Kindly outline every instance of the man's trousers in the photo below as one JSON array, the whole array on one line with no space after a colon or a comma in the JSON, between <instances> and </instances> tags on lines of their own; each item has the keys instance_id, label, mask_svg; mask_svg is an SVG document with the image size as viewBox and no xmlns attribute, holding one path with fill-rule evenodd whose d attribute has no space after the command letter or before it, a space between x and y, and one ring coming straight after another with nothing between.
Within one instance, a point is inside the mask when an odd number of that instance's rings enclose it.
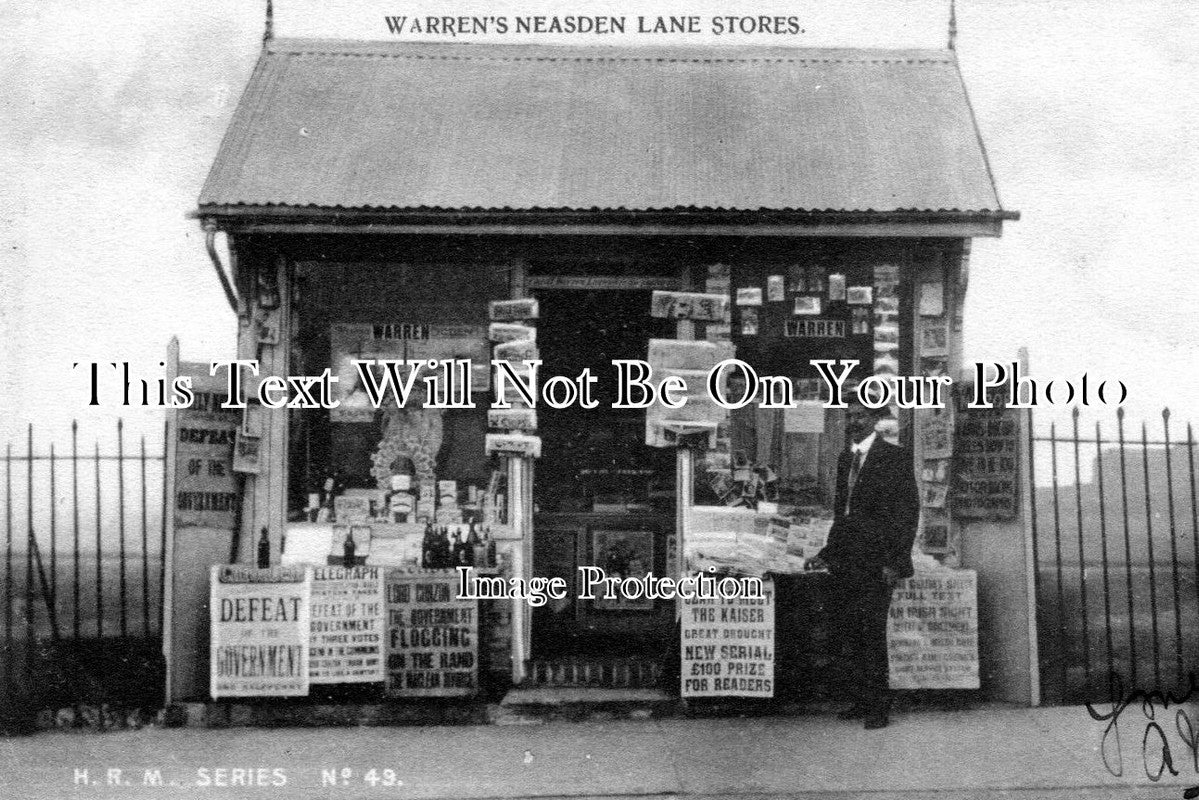
<instances>
[{"instance_id":1,"label":"man's trousers","mask_svg":"<svg viewBox=\"0 0 1199 800\"><path fill-rule=\"evenodd\" d=\"M828 635L834 654L840 653L845 691L854 702L865 705L886 704L889 700L888 678L887 621L893 589L880 579L869 580L859 575L838 576L835 572L830 578L826 605L829 623Z\"/></svg>"}]
</instances>

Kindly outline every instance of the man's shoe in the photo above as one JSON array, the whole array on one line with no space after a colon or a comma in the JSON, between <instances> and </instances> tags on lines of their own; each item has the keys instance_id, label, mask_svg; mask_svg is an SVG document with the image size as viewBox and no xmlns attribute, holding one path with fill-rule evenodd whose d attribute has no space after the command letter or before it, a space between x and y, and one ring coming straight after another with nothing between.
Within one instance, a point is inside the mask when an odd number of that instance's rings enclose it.
<instances>
[{"instance_id":1,"label":"man's shoe","mask_svg":"<svg viewBox=\"0 0 1199 800\"><path fill-rule=\"evenodd\" d=\"M875 709L864 715L864 728L868 730L880 729L888 726L889 722L889 713L885 710Z\"/></svg>"},{"instance_id":2,"label":"man's shoe","mask_svg":"<svg viewBox=\"0 0 1199 800\"><path fill-rule=\"evenodd\" d=\"M863 718L867 716L868 710L864 704L855 702L848 708L842 711L838 714L838 718L842 720L854 720Z\"/></svg>"}]
</instances>

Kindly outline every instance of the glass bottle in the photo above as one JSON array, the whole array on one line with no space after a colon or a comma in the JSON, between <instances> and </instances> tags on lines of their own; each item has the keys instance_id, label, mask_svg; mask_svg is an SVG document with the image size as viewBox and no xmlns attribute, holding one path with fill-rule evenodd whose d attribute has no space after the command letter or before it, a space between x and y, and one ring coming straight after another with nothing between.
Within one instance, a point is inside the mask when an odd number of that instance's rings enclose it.
<instances>
[{"instance_id":1,"label":"glass bottle","mask_svg":"<svg viewBox=\"0 0 1199 800\"><path fill-rule=\"evenodd\" d=\"M260 534L260 538L257 544L257 568L264 569L271 567L271 547L269 539L268 528L263 526Z\"/></svg>"},{"instance_id":2,"label":"glass bottle","mask_svg":"<svg viewBox=\"0 0 1199 800\"><path fill-rule=\"evenodd\" d=\"M466 563L476 568L485 566L484 562L486 554L482 541L479 536L474 520L469 523L467 542L469 551Z\"/></svg>"},{"instance_id":3,"label":"glass bottle","mask_svg":"<svg viewBox=\"0 0 1199 800\"><path fill-rule=\"evenodd\" d=\"M437 543L437 550L438 556L435 568L440 569L444 569L452 566L452 546L449 537L448 528L443 526L440 530Z\"/></svg>"},{"instance_id":4,"label":"glass bottle","mask_svg":"<svg viewBox=\"0 0 1199 800\"><path fill-rule=\"evenodd\" d=\"M497 550L495 540L491 538L489 528L484 528L483 540L485 552L485 567L492 569L497 566Z\"/></svg>"},{"instance_id":5,"label":"glass bottle","mask_svg":"<svg viewBox=\"0 0 1199 800\"><path fill-rule=\"evenodd\" d=\"M436 538L432 522L427 520L422 541L422 550L421 565L423 568L430 569L436 568L437 555L436 550Z\"/></svg>"}]
</instances>

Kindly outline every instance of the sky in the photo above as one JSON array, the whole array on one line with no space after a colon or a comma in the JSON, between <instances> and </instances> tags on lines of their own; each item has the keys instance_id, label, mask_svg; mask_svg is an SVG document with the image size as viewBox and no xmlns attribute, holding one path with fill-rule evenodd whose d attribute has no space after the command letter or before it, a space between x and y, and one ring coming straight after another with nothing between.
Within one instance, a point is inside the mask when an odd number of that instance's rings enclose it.
<instances>
[{"instance_id":1,"label":"sky","mask_svg":"<svg viewBox=\"0 0 1199 800\"><path fill-rule=\"evenodd\" d=\"M264 3L251 0L76 2L14 0L0 5L0 73L8 77L0 89L0 442L23 442L26 423L35 422L37 442L65 441L73 417L89 437L108 444L118 412L134 435L160 436L162 410L88 408L87 381L74 362L131 361L142 375L155 380L170 336L179 336L185 360L233 356L236 328L190 212L260 47ZM960 63L1005 206L1022 211L1022 220L1006 223L1003 238L974 241L965 318L966 360L1009 359L1026 346L1037 377L1078 378L1083 372L1128 384L1130 419L1152 418L1169 404L1176 420L1199 419L1199 347L1194 330L1199 293L1193 273L1199 250L1199 59L1199 2L1166 0L1111 3L1091 0L962 0L958 5ZM752 8L800 16L806 33L769 44L944 47L948 2L921 0L771 2ZM276 0L276 35L387 39L384 13L462 13L482 4L411 2ZM615 2L572 2L575 13L736 13L741 4L668 0ZM488 3L486 13L547 13L553 2ZM1067 418L1061 409L1037 414L1040 423Z\"/></svg>"}]
</instances>

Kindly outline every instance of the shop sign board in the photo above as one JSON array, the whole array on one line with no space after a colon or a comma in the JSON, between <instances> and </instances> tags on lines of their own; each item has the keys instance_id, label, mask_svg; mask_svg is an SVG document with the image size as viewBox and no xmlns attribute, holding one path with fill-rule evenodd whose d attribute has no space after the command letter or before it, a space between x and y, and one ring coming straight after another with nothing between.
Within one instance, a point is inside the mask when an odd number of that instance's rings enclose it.
<instances>
[{"instance_id":1,"label":"shop sign board","mask_svg":"<svg viewBox=\"0 0 1199 800\"><path fill-rule=\"evenodd\" d=\"M684 292L654 291L651 300L651 317L714 322L727 322L729 318L729 294L713 294Z\"/></svg>"},{"instance_id":2,"label":"shop sign board","mask_svg":"<svg viewBox=\"0 0 1199 800\"><path fill-rule=\"evenodd\" d=\"M773 581L764 580L764 599L681 599L681 689L683 697L705 697L728 696L771 698L774 693L775 613L775 595Z\"/></svg>"},{"instance_id":3,"label":"shop sign board","mask_svg":"<svg viewBox=\"0 0 1199 800\"><path fill-rule=\"evenodd\" d=\"M489 320L495 322L518 322L531 319L537 319L539 315L539 307L538 300L534 298L523 298L510 300L490 301L489 306Z\"/></svg>"},{"instance_id":4,"label":"shop sign board","mask_svg":"<svg viewBox=\"0 0 1199 800\"><path fill-rule=\"evenodd\" d=\"M457 577L453 571L414 570L391 569L386 574L387 646L387 695L397 697L445 697L474 695L478 689L478 640L477 601L457 599Z\"/></svg>"},{"instance_id":5,"label":"shop sign board","mask_svg":"<svg viewBox=\"0 0 1199 800\"><path fill-rule=\"evenodd\" d=\"M676 290L680 283L678 277L668 276L637 275L532 275L525 279L526 289L598 291Z\"/></svg>"},{"instance_id":6,"label":"shop sign board","mask_svg":"<svg viewBox=\"0 0 1199 800\"><path fill-rule=\"evenodd\" d=\"M670 447L679 445L679 434L708 433L713 446L718 427L728 419L728 410L717 405L707 389L706 374L722 361L733 357L735 350L731 342L716 343L704 341L653 339L648 342L647 359L655 381L675 375L682 379L686 387L686 403L680 408L668 408L656 402L646 409L646 445L653 447Z\"/></svg>"},{"instance_id":7,"label":"shop sign board","mask_svg":"<svg viewBox=\"0 0 1199 800\"><path fill-rule=\"evenodd\" d=\"M973 409L964 407L957 408L956 437L953 462L953 495L951 507L955 518L1010 520L1016 515L1018 476L1018 423L1015 410L1004 407Z\"/></svg>"},{"instance_id":8,"label":"shop sign board","mask_svg":"<svg viewBox=\"0 0 1199 800\"><path fill-rule=\"evenodd\" d=\"M532 431L537 430L537 411L530 409L512 408L514 409L488 409L488 427L507 430Z\"/></svg>"},{"instance_id":9,"label":"shop sign board","mask_svg":"<svg viewBox=\"0 0 1199 800\"><path fill-rule=\"evenodd\" d=\"M213 698L259 696L304 696L309 688L310 582L305 567L290 566L261 569L240 565L212 565L210 576L210 693Z\"/></svg>"},{"instance_id":10,"label":"shop sign board","mask_svg":"<svg viewBox=\"0 0 1199 800\"><path fill-rule=\"evenodd\" d=\"M919 571L912 577L899 583L894 591L888 621L888 643L891 689L979 689L977 618L977 573L972 570Z\"/></svg>"},{"instance_id":11,"label":"shop sign board","mask_svg":"<svg viewBox=\"0 0 1199 800\"><path fill-rule=\"evenodd\" d=\"M537 336L537 329L532 326L519 323L511 323L493 322L488 326L487 335L489 341L500 344L516 342L535 343ZM496 358L506 358L501 355Z\"/></svg>"},{"instance_id":12,"label":"shop sign board","mask_svg":"<svg viewBox=\"0 0 1199 800\"><path fill-rule=\"evenodd\" d=\"M541 457L541 437L524 434L503 434L487 433L485 437L485 451L488 455L495 454L510 456L537 458Z\"/></svg>"},{"instance_id":13,"label":"shop sign board","mask_svg":"<svg viewBox=\"0 0 1199 800\"><path fill-rule=\"evenodd\" d=\"M311 588L309 678L311 683L348 683L381 682L385 680L383 568L375 566L318 566L313 569Z\"/></svg>"},{"instance_id":14,"label":"shop sign board","mask_svg":"<svg viewBox=\"0 0 1199 800\"><path fill-rule=\"evenodd\" d=\"M846 338L846 321L838 319L813 317L805 319L786 320L784 328L784 336L791 338Z\"/></svg>"},{"instance_id":15,"label":"shop sign board","mask_svg":"<svg viewBox=\"0 0 1199 800\"><path fill-rule=\"evenodd\" d=\"M531 361L540 359L539 349L535 341L530 339L518 339L507 341L497 345L494 350L494 360L511 362L519 369L523 368L522 362L527 360Z\"/></svg>"}]
</instances>

